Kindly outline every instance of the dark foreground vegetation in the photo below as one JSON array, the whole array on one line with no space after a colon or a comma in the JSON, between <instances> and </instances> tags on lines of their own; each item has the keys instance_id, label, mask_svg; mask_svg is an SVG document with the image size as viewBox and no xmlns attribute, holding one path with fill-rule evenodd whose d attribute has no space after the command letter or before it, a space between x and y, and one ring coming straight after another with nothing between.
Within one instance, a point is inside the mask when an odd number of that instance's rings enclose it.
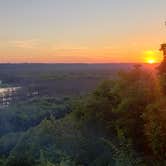
<instances>
[{"instance_id":1,"label":"dark foreground vegetation","mask_svg":"<svg viewBox=\"0 0 166 166\"><path fill-rule=\"evenodd\" d=\"M83 95L70 95L66 97L66 94L60 97L53 94L55 90L49 90L49 95L42 95L33 97L33 98L11 104L9 107L1 109L0 114L0 166L162 166L166 165L166 69L166 62L163 62L158 69L158 75L147 73L141 66L136 66L131 69L119 72L118 76L109 78L101 83L96 89L92 91ZM70 77L65 75L63 79L73 79L73 73ZM104 77L100 78L95 84L106 78ZM92 74L90 78L100 76ZM77 75L77 80L80 79L80 75ZM46 79L45 74L44 77L48 82L48 74ZM33 71L30 76L32 80ZM7 83L12 84L9 79ZM51 74L51 80L54 79ZM24 79L28 86L27 80Z\"/></svg>"}]
</instances>

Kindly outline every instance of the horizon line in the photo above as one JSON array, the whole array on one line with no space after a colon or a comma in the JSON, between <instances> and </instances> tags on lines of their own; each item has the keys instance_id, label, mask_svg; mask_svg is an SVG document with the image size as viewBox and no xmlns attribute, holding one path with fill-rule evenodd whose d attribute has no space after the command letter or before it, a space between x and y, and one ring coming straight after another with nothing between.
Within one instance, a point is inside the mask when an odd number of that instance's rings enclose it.
<instances>
[{"instance_id":1,"label":"horizon line","mask_svg":"<svg viewBox=\"0 0 166 166\"><path fill-rule=\"evenodd\" d=\"M111 62L105 63L107 62L95 63L87 63L89 62L81 63L77 62L69 63L62 63L64 62L60 63L59 62L55 63L50 63L44 62L46 63L42 62L43 63L39 62L7 62L1 63L0 61L0 64L44 64L42 65L47 64L45 65L49 64L47 65L52 64L64 64L68 65L73 64L89 64L93 65L98 64L146 64L153 65L161 63L159 62L155 62L157 63L150 64L147 62Z\"/></svg>"}]
</instances>

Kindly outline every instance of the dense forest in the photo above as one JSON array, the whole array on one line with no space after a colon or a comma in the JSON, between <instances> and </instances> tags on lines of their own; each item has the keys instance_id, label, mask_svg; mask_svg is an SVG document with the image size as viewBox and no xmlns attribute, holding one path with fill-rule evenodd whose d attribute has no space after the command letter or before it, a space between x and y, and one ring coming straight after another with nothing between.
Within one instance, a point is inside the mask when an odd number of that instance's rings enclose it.
<instances>
[{"instance_id":1,"label":"dense forest","mask_svg":"<svg viewBox=\"0 0 166 166\"><path fill-rule=\"evenodd\" d=\"M0 166L162 166L166 165L166 74L166 61L163 61L156 70L156 72L147 72L143 67L136 65L127 70L120 70L116 77L108 77L102 76L103 72L97 82L101 82L96 89L90 91L89 88L85 94L62 96L57 98L56 95L39 96L13 103L6 108L0 109ZM95 75L91 74L90 78L96 79ZM95 87L96 83L90 84L91 87ZM54 93L54 88L50 93Z\"/></svg>"}]
</instances>

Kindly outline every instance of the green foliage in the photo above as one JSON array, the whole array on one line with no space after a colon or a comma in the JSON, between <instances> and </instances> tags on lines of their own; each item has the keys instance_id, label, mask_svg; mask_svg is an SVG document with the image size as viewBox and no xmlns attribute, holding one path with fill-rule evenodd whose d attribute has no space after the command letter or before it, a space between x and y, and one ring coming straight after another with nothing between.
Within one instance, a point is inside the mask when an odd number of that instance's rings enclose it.
<instances>
[{"instance_id":1,"label":"green foliage","mask_svg":"<svg viewBox=\"0 0 166 166\"><path fill-rule=\"evenodd\" d=\"M138 157L136 153L133 149L131 142L125 138L125 137L122 130L118 129L118 135L117 133L118 137L118 145L116 142L116 145L114 144L110 141L106 140L103 141L106 142L109 147L113 150L113 154L114 164L116 166L145 166L144 162L142 161L140 157Z\"/></svg>"},{"instance_id":2,"label":"green foliage","mask_svg":"<svg viewBox=\"0 0 166 166\"><path fill-rule=\"evenodd\" d=\"M34 159L29 156L22 156L22 155L18 157L11 156L7 161L5 166L35 166L36 165L36 161L35 163Z\"/></svg>"},{"instance_id":3,"label":"green foliage","mask_svg":"<svg viewBox=\"0 0 166 166\"><path fill-rule=\"evenodd\" d=\"M54 98L55 99L47 98L43 98L39 99L35 99L31 101L27 101L22 103L16 104L9 107L4 110L0 111L0 136L2 136L9 133L26 131L28 129L39 124L43 119L49 117L50 115L51 114L58 118L64 117L69 111L67 102L63 101L64 100L60 101Z\"/></svg>"},{"instance_id":4,"label":"green foliage","mask_svg":"<svg viewBox=\"0 0 166 166\"><path fill-rule=\"evenodd\" d=\"M166 94L166 59L164 58L160 65L159 64L158 71L159 79L162 90L163 93Z\"/></svg>"},{"instance_id":5,"label":"green foliage","mask_svg":"<svg viewBox=\"0 0 166 166\"><path fill-rule=\"evenodd\" d=\"M103 132L109 130L111 127L112 129L112 123L110 123L111 121L115 119L115 115L113 111L114 107L118 104L118 96L115 95L117 94L113 94L111 89L112 85L112 81L105 81L89 96L84 100L79 100L81 101L77 102L74 108L74 114L77 120L80 122L89 129L91 128L100 134L100 132Z\"/></svg>"},{"instance_id":6,"label":"green foliage","mask_svg":"<svg viewBox=\"0 0 166 166\"><path fill-rule=\"evenodd\" d=\"M156 81L151 75L144 72L139 67L135 67L134 69L128 72L120 72L117 80L104 82L89 96L84 100L80 100L76 105L74 114L77 120L81 122L86 129L86 132L90 132L97 135L97 137L105 137L109 140L111 139L115 140L116 143L119 138L119 134L116 133L117 129L123 132L123 134L127 141L122 141L121 145L116 153L116 165L142 165L142 162L138 159L142 157L134 158L134 153L142 154L146 155L148 152L148 155L157 157L156 155L160 156L162 159L165 158L165 129L165 118L166 116L162 109L158 106L157 107L156 115L151 111L147 111L147 108L154 103L155 103L162 97L160 90ZM152 153L148 150L151 148L156 153ZM163 106L164 110L166 106ZM130 143L127 140L131 140ZM163 117L161 117L161 112ZM149 145L146 144L149 142ZM114 144L117 146L117 143ZM132 147L130 146L132 143Z\"/></svg>"},{"instance_id":7,"label":"green foliage","mask_svg":"<svg viewBox=\"0 0 166 166\"><path fill-rule=\"evenodd\" d=\"M139 68L135 68L127 73L121 72L118 79L113 81L107 81L102 83L85 101L81 101L76 105L75 110L75 114L79 121L83 121L83 123L88 129L93 126L93 130L95 130L98 132L106 132L106 134L112 136L116 134L116 128L118 127L124 130L125 135L132 139L137 147L140 147L141 144L144 144L144 121L142 117L143 112L144 112L147 105L154 102L156 98L155 94L156 94L157 90L155 88L155 83L151 76L145 73ZM138 141L137 137L142 134L142 138Z\"/></svg>"},{"instance_id":8,"label":"green foliage","mask_svg":"<svg viewBox=\"0 0 166 166\"><path fill-rule=\"evenodd\" d=\"M147 109L147 110L144 114L144 116L143 116L146 122L145 125L145 131L148 141L149 144L151 149L156 156L156 157L161 158L165 158L166 156L166 150L165 152L166 146L166 114L165 110L166 106L166 99L161 99L163 100L159 101L158 102L148 106Z\"/></svg>"},{"instance_id":9,"label":"green foliage","mask_svg":"<svg viewBox=\"0 0 166 166\"><path fill-rule=\"evenodd\" d=\"M4 157L0 157L0 166L5 166L6 162L7 159Z\"/></svg>"},{"instance_id":10,"label":"green foliage","mask_svg":"<svg viewBox=\"0 0 166 166\"><path fill-rule=\"evenodd\" d=\"M0 113L0 132L0 153L6 154L7 160L2 158L1 163L7 166L77 166L81 165L100 166L147 166L151 165L164 166L166 156L165 152L166 146L166 103L166 96L162 94L158 85L157 80L150 75L144 72L140 67L136 66L134 69L127 72L120 72L117 79L105 81L99 85L97 89L90 94L77 100L73 100L71 104L65 101L58 100L54 98L43 98L30 101L27 103L16 105L12 108L8 108L6 112ZM12 136L12 141L9 140Z\"/></svg>"},{"instance_id":11,"label":"green foliage","mask_svg":"<svg viewBox=\"0 0 166 166\"><path fill-rule=\"evenodd\" d=\"M38 162L40 163L36 165L38 166L56 166L54 164L49 161L48 160L45 156L44 153L45 152L41 150L40 153L40 157Z\"/></svg>"},{"instance_id":12,"label":"green foliage","mask_svg":"<svg viewBox=\"0 0 166 166\"><path fill-rule=\"evenodd\" d=\"M10 133L5 135L0 138L0 154L3 155L8 155L10 151L14 148L17 143L19 139L23 133L17 132L19 133Z\"/></svg>"}]
</instances>

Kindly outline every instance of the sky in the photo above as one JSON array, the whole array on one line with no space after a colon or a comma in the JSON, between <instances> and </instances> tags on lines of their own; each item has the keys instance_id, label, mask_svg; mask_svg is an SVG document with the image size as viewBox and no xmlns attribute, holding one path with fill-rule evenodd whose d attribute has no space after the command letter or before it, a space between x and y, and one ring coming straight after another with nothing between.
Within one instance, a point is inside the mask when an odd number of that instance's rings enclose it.
<instances>
[{"instance_id":1,"label":"sky","mask_svg":"<svg viewBox=\"0 0 166 166\"><path fill-rule=\"evenodd\" d=\"M146 62L148 58L152 58L158 62L161 60L162 56L158 50L161 43L166 42L166 26L163 24L166 20L166 0L0 0L0 63L37 63L35 62L44 63L110 63L114 62L118 63L125 62Z\"/></svg>"}]
</instances>

